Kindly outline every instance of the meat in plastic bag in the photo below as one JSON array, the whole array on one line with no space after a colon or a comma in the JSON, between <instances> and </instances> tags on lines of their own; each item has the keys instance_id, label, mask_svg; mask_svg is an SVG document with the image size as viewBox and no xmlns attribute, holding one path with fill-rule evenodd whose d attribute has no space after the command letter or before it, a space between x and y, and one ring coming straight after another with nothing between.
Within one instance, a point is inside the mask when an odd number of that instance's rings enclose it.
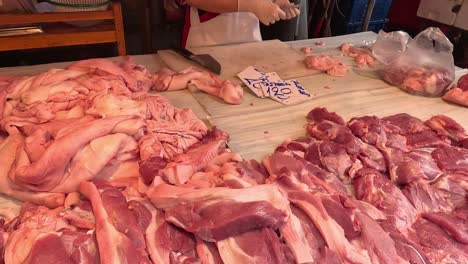
<instances>
[{"instance_id":1,"label":"meat in plastic bag","mask_svg":"<svg viewBox=\"0 0 468 264\"><path fill-rule=\"evenodd\" d=\"M393 32L389 33L381 32L373 48L373 56L383 64L379 72L380 76L387 82L409 93L423 96L434 97L442 96L446 90L453 81L455 77L455 69L453 55L453 45L441 31L437 28L428 28L412 39L405 32Z\"/></svg>"},{"instance_id":2,"label":"meat in plastic bag","mask_svg":"<svg viewBox=\"0 0 468 264\"><path fill-rule=\"evenodd\" d=\"M388 33L381 30L378 34L376 42L372 45L372 55L380 62L386 65L390 63L397 56L401 53L405 51L410 37L406 32L400 31L394 31Z\"/></svg>"}]
</instances>

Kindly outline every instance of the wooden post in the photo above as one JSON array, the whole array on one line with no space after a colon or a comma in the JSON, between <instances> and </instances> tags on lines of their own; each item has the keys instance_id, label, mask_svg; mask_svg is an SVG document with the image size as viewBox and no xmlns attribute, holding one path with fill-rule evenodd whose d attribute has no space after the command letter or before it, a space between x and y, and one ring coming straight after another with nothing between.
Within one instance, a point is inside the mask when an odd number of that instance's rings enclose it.
<instances>
[{"instance_id":1,"label":"wooden post","mask_svg":"<svg viewBox=\"0 0 468 264\"><path fill-rule=\"evenodd\" d=\"M122 12L121 4L115 1L112 5L113 12L114 16L114 19L116 34L117 47L119 56L126 56L126 48L124 30Z\"/></svg>"}]
</instances>

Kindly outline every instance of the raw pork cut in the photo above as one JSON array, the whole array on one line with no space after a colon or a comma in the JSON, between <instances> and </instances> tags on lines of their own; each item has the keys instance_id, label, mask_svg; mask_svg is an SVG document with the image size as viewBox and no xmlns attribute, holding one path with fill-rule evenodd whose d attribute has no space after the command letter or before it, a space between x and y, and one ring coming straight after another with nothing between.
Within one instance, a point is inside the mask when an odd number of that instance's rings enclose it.
<instances>
[{"instance_id":1,"label":"raw pork cut","mask_svg":"<svg viewBox=\"0 0 468 264\"><path fill-rule=\"evenodd\" d=\"M343 55L346 56L353 58L358 68L359 67L360 68L373 65L375 61L375 59L373 58L371 50L363 48L356 48L350 43L345 43L340 46L340 49Z\"/></svg>"},{"instance_id":2,"label":"raw pork cut","mask_svg":"<svg viewBox=\"0 0 468 264\"><path fill-rule=\"evenodd\" d=\"M99 256L95 239L92 231L88 232L86 230L80 231L75 227L68 224L64 219L60 217L60 212L64 209L61 207L51 210L47 208L27 203L24 203L19 216L5 246L5 263L99 263Z\"/></svg>"},{"instance_id":3,"label":"raw pork cut","mask_svg":"<svg viewBox=\"0 0 468 264\"><path fill-rule=\"evenodd\" d=\"M347 69L346 65L345 65L337 59L327 55L311 55L313 56L309 56L304 60L304 64L305 64L307 68L321 71L325 71L328 75L342 77L346 75L347 73Z\"/></svg>"},{"instance_id":4,"label":"raw pork cut","mask_svg":"<svg viewBox=\"0 0 468 264\"><path fill-rule=\"evenodd\" d=\"M321 254L321 250L325 247L325 242L315 226L303 211L292 205L291 208L291 213L290 217L284 226L280 230L281 234L291 250L297 263L312 263L320 258Z\"/></svg>"},{"instance_id":5,"label":"raw pork cut","mask_svg":"<svg viewBox=\"0 0 468 264\"><path fill-rule=\"evenodd\" d=\"M111 186L107 182L98 181L94 182L83 182L80 186L80 192L90 200L96 220L96 237L98 244L101 263L118 263L124 261L126 262L131 260L140 263L151 263L146 252L145 231L150 221L140 218L144 215L135 213L131 208L132 201L128 202L125 196L117 189ZM147 212L145 217L151 217L151 213Z\"/></svg>"},{"instance_id":6,"label":"raw pork cut","mask_svg":"<svg viewBox=\"0 0 468 264\"><path fill-rule=\"evenodd\" d=\"M436 149L432 152L432 156L437 163L440 168L446 171L458 171L468 173L468 149L451 146L444 146Z\"/></svg>"},{"instance_id":7,"label":"raw pork cut","mask_svg":"<svg viewBox=\"0 0 468 264\"><path fill-rule=\"evenodd\" d=\"M457 241L437 225L425 219L421 218L414 223L409 231L408 237L419 244L431 263L465 263L468 258L468 245Z\"/></svg>"},{"instance_id":8,"label":"raw pork cut","mask_svg":"<svg viewBox=\"0 0 468 264\"><path fill-rule=\"evenodd\" d=\"M189 84L194 86L198 89L211 95L218 97L228 103L233 104L241 104L243 97L243 88L239 84L229 80L223 80L211 73L207 72L203 72L203 78L192 79ZM196 69L187 69L190 71L196 71Z\"/></svg>"},{"instance_id":9,"label":"raw pork cut","mask_svg":"<svg viewBox=\"0 0 468 264\"><path fill-rule=\"evenodd\" d=\"M285 223L290 213L288 200L284 196L274 185L261 185L240 189L233 189L222 187L199 189L195 189L159 184L149 191L148 196L157 208L162 209L166 212L166 220L184 229L189 232L194 233L204 240L212 242L222 240L230 236L237 235L257 228L266 227L276 228Z\"/></svg>"},{"instance_id":10,"label":"raw pork cut","mask_svg":"<svg viewBox=\"0 0 468 264\"><path fill-rule=\"evenodd\" d=\"M273 230L267 228L263 228L243 233L237 236L230 237L219 241L216 244L219 250L222 260L226 263L243 263L247 264L264 263L281 264L292 263L287 261L287 258L277 235Z\"/></svg>"},{"instance_id":11,"label":"raw pork cut","mask_svg":"<svg viewBox=\"0 0 468 264\"><path fill-rule=\"evenodd\" d=\"M308 124L306 128L309 135L317 139L333 141L343 146L354 161L355 160L359 159L365 167L373 168L382 171L386 171L385 160L382 154L374 146L365 143L354 135L348 127L327 120L323 120L318 122L313 121Z\"/></svg>"},{"instance_id":12,"label":"raw pork cut","mask_svg":"<svg viewBox=\"0 0 468 264\"><path fill-rule=\"evenodd\" d=\"M457 87L454 87L448 91L447 91L443 97L444 100L467 107L468 107L468 74L466 74L463 76L458 80Z\"/></svg>"},{"instance_id":13,"label":"raw pork cut","mask_svg":"<svg viewBox=\"0 0 468 264\"><path fill-rule=\"evenodd\" d=\"M464 209L455 211L451 214L447 213L425 213L421 216L437 225L438 225L454 238L456 240L461 243L468 244L468 210Z\"/></svg>"},{"instance_id":14,"label":"raw pork cut","mask_svg":"<svg viewBox=\"0 0 468 264\"><path fill-rule=\"evenodd\" d=\"M163 211L155 208L149 200L140 198L132 198L133 206L137 205L140 210L142 215L139 219L143 218L144 221L149 221L145 233L145 238L147 251L153 263L171 263L171 258L175 258L177 259L186 257L187 258L193 259L197 258L195 237L192 234L176 227L165 221L165 216Z\"/></svg>"},{"instance_id":15,"label":"raw pork cut","mask_svg":"<svg viewBox=\"0 0 468 264\"><path fill-rule=\"evenodd\" d=\"M359 172L360 176L355 179L353 183L356 193L356 198L368 202L384 212L387 217L387 221L399 231L405 235L407 229L416 221L417 212L413 206L398 188L389 180L385 176L374 170L363 169Z\"/></svg>"},{"instance_id":16,"label":"raw pork cut","mask_svg":"<svg viewBox=\"0 0 468 264\"><path fill-rule=\"evenodd\" d=\"M446 92L442 98L446 101L457 104L463 106L468 107L468 90L462 90L462 89L458 87L455 87Z\"/></svg>"},{"instance_id":17,"label":"raw pork cut","mask_svg":"<svg viewBox=\"0 0 468 264\"><path fill-rule=\"evenodd\" d=\"M160 175L171 184L183 184L187 182L194 173L207 166L209 162L221 153L225 146L227 135L223 133L220 133L216 132L209 132L215 136L208 136L204 138L204 144L195 145L185 153L179 155L174 157L171 162L167 163L165 167L159 171Z\"/></svg>"},{"instance_id":18,"label":"raw pork cut","mask_svg":"<svg viewBox=\"0 0 468 264\"><path fill-rule=\"evenodd\" d=\"M459 173L458 171L454 173L448 173L441 176L436 181L431 184L433 186L441 192L447 202L454 208L466 208L468 205L468 201L466 197L468 196L468 179L467 181L468 174Z\"/></svg>"},{"instance_id":19,"label":"raw pork cut","mask_svg":"<svg viewBox=\"0 0 468 264\"><path fill-rule=\"evenodd\" d=\"M453 205L452 205L445 199L444 194L441 190L435 188L426 181L421 179L412 182L405 186L402 190L404 194L415 208L419 212L449 212L455 209Z\"/></svg>"}]
</instances>

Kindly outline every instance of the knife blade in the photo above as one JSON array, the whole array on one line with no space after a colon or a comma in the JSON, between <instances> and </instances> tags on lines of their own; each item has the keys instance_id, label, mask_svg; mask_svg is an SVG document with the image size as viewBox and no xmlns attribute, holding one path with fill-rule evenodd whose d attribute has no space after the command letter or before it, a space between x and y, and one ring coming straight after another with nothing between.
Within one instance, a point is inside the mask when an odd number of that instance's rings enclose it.
<instances>
[{"instance_id":1,"label":"knife blade","mask_svg":"<svg viewBox=\"0 0 468 264\"><path fill-rule=\"evenodd\" d=\"M221 72L221 66L219 62L214 59L211 55L207 54L194 54L188 50L180 47L172 47L171 50L172 50L185 58L186 58L199 64L209 70L219 75Z\"/></svg>"}]
</instances>

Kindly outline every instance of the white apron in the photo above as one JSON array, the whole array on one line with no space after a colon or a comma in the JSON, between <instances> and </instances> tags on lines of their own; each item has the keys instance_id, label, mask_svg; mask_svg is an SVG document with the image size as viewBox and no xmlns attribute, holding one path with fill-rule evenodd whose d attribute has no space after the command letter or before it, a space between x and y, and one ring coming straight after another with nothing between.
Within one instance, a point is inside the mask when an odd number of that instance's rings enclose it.
<instances>
[{"instance_id":1,"label":"white apron","mask_svg":"<svg viewBox=\"0 0 468 264\"><path fill-rule=\"evenodd\" d=\"M187 37L186 48L194 47L220 45L260 41L262 40L260 30L259 21L253 13L243 12L223 13L205 22L201 22L197 8L190 7L190 27Z\"/></svg>"}]
</instances>

